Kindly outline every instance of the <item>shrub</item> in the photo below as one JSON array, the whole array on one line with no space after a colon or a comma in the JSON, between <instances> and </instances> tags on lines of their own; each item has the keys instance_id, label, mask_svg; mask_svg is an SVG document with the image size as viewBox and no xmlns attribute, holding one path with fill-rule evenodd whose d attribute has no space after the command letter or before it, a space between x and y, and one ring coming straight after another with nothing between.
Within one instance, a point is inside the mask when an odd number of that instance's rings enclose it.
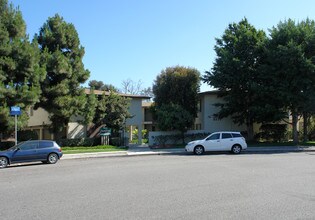
<instances>
[{"instance_id":1,"label":"shrub","mask_svg":"<svg viewBox=\"0 0 315 220\"><path fill-rule=\"evenodd\" d=\"M284 140L286 136L287 126L286 124L262 124L260 128L261 133L260 131L257 135L256 133L256 139L261 139L266 141L270 141L279 142Z\"/></svg>"},{"instance_id":2,"label":"shrub","mask_svg":"<svg viewBox=\"0 0 315 220\"><path fill-rule=\"evenodd\" d=\"M138 143L138 129L134 129L132 132L133 140L132 142L137 141L134 143ZM148 133L147 129L143 129L141 130L142 134L142 137L143 139L147 139L148 135ZM142 142L144 143L143 140Z\"/></svg>"},{"instance_id":3,"label":"shrub","mask_svg":"<svg viewBox=\"0 0 315 220\"><path fill-rule=\"evenodd\" d=\"M100 138L78 138L74 139L60 139L55 141L61 146L67 146L71 147L82 146L93 146L100 145Z\"/></svg>"},{"instance_id":4,"label":"shrub","mask_svg":"<svg viewBox=\"0 0 315 220\"><path fill-rule=\"evenodd\" d=\"M175 145L179 143L182 143L183 136L180 134L174 134L172 135L162 135L156 136L153 138L156 145L164 146L168 143L171 145ZM187 143L194 140L203 139L209 135L211 133L193 133L191 134L184 134L184 139L186 144Z\"/></svg>"},{"instance_id":5,"label":"shrub","mask_svg":"<svg viewBox=\"0 0 315 220\"><path fill-rule=\"evenodd\" d=\"M111 137L110 140L109 144L115 146L120 146L123 144L121 143L122 141L120 137Z\"/></svg>"}]
</instances>

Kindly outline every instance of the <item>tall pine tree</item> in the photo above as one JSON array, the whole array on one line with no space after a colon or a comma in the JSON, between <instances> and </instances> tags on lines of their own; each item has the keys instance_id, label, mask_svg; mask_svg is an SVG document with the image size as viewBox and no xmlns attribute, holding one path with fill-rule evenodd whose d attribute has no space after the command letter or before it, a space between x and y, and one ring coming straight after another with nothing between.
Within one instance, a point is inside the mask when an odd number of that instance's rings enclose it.
<instances>
[{"instance_id":1,"label":"tall pine tree","mask_svg":"<svg viewBox=\"0 0 315 220\"><path fill-rule=\"evenodd\" d=\"M88 79L89 75L89 71L85 69L82 61L84 54L84 49L80 44L79 36L73 24L65 22L63 18L56 14L54 17L50 17L47 21L41 28L39 34L35 37L39 44L42 55L41 63L46 66L46 72L47 76L42 84L42 96L41 101L38 106L43 108L49 112L53 127L55 132L60 132L66 127L70 120L71 116L76 115L80 115L85 108L87 102L84 90L80 85Z\"/></svg>"},{"instance_id":2,"label":"tall pine tree","mask_svg":"<svg viewBox=\"0 0 315 220\"><path fill-rule=\"evenodd\" d=\"M39 66L40 54L36 42L31 43L26 33L26 26L21 12L18 8L14 8L12 4L8 4L8 0L0 0L0 133L8 134L14 130L14 120L9 115L9 106L21 106L22 114L19 118L19 127L23 127L27 124L29 108L39 101L39 97L41 92L40 88L40 84L43 80L45 76L45 70Z\"/></svg>"}]
</instances>

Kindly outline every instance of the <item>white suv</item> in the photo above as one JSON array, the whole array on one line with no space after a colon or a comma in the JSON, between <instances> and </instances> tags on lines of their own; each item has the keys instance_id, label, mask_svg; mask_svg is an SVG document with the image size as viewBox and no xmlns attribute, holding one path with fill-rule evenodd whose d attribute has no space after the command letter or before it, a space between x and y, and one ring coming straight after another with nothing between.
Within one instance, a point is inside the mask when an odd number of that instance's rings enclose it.
<instances>
[{"instance_id":1,"label":"white suv","mask_svg":"<svg viewBox=\"0 0 315 220\"><path fill-rule=\"evenodd\" d=\"M188 152L193 152L198 155L202 154L206 151L230 151L235 154L238 154L243 150L247 149L247 144L244 137L239 133L241 132L233 132L224 131L220 132L217 132L213 133L204 139L202 140L198 140L190 142L186 145L185 150Z\"/></svg>"}]
</instances>

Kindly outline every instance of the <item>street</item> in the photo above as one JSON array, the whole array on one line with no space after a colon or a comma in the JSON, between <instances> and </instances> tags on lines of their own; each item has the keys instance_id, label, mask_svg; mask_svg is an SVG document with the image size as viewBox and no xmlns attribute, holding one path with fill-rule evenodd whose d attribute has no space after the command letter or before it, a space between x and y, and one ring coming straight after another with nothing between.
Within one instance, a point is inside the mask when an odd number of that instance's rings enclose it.
<instances>
[{"instance_id":1,"label":"street","mask_svg":"<svg viewBox=\"0 0 315 220\"><path fill-rule=\"evenodd\" d=\"M138 219L287 219L315 219L315 152L301 152L299 153L262 153L234 155L227 153L210 153L199 157L191 154L181 155L162 155L62 160L54 165L47 165L36 163L11 167L0 170L0 193L1 197L0 214L0 219Z\"/></svg>"}]
</instances>

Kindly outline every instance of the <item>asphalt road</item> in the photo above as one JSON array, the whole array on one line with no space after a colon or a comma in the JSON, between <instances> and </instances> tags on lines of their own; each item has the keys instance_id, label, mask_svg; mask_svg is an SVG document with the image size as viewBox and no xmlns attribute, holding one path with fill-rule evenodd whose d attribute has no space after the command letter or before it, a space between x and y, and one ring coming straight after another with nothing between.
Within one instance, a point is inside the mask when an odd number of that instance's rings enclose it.
<instances>
[{"instance_id":1,"label":"asphalt road","mask_svg":"<svg viewBox=\"0 0 315 220\"><path fill-rule=\"evenodd\" d=\"M244 154L240 155L222 154L209 154L201 156L187 155L169 155L101 158L68 160L61 160L55 165L49 165L35 164L12 167L0 170L0 219L97 219L225 219L315 219L315 152L304 152L300 153L266 154Z\"/></svg>"}]
</instances>

